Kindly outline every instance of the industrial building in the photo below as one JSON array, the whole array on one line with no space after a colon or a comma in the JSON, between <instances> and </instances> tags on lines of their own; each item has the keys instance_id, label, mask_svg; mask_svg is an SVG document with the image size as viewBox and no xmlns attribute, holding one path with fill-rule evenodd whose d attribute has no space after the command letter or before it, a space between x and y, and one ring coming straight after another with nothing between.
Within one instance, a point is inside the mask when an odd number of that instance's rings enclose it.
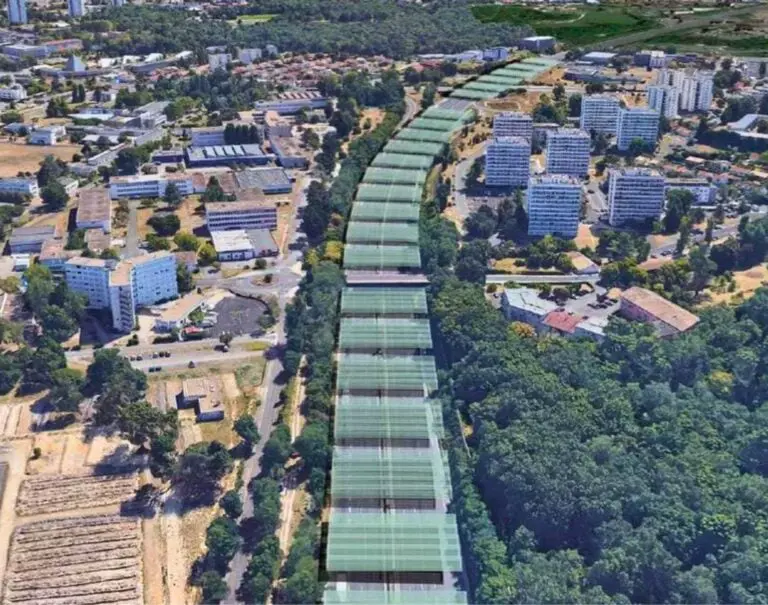
<instances>
[{"instance_id":1,"label":"industrial building","mask_svg":"<svg viewBox=\"0 0 768 605\"><path fill-rule=\"evenodd\" d=\"M549 133L547 137L546 154L546 171L550 174L562 174L582 178L588 175L590 162L591 138L587 132L577 129L562 128Z\"/></svg>"},{"instance_id":2,"label":"industrial building","mask_svg":"<svg viewBox=\"0 0 768 605\"><path fill-rule=\"evenodd\" d=\"M220 145L199 147L191 146L186 149L186 162L188 166L193 167L243 165L265 165L269 163L272 157L264 153L260 146L256 144L238 144L236 145Z\"/></svg>"},{"instance_id":3,"label":"industrial building","mask_svg":"<svg viewBox=\"0 0 768 605\"><path fill-rule=\"evenodd\" d=\"M627 168L611 170L609 176L609 223L613 226L621 225L629 221L638 221L655 220L660 217L664 207L666 186L664 177L656 171L645 168Z\"/></svg>"},{"instance_id":4,"label":"industrial building","mask_svg":"<svg viewBox=\"0 0 768 605\"><path fill-rule=\"evenodd\" d=\"M619 151L627 151L630 147L633 141L640 140L647 145L651 147L655 147L659 133L660 115L658 111L652 109L638 108L621 109L619 115L616 144Z\"/></svg>"},{"instance_id":5,"label":"industrial building","mask_svg":"<svg viewBox=\"0 0 768 605\"><path fill-rule=\"evenodd\" d=\"M258 189L267 194L273 194L290 193L292 190L292 182L285 170L278 167L260 167L258 168L252 168L241 171L235 173L235 177L238 187L242 189Z\"/></svg>"},{"instance_id":6,"label":"industrial building","mask_svg":"<svg viewBox=\"0 0 768 605\"><path fill-rule=\"evenodd\" d=\"M495 187L506 187L523 188L527 186L530 173L530 165L531 149L530 140L517 136L503 136L501 137L494 137L487 147L485 170L486 174L485 185Z\"/></svg>"},{"instance_id":7,"label":"industrial building","mask_svg":"<svg viewBox=\"0 0 768 605\"><path fill-rule=\"evenodd\" d=\"M582 203L582 182L577 178L565 175L547 175L530 178L527 194L528 234L535 236L554 234L571 239L577 235Z\"/></svg>"},{"instance_id":8,"label":"industrial building","mask_svg":"<svg viewBox=\"0 0 768 605\"><path fill-rule=\"evenodd\" d=\"M605 134L615 135L617 132L619 112L621 108L619 99L613 96L600 94L601 95L586 95L582 96L580 123L580 127L587 132L593 132Z\"/></svg>"},{"instance_id":9,"label":"industrial building","mask_svg":"<svg viewBox=\"0 0 768 605\"><path fill-rule=\"evenodd\" d=\"M325 97L316 89L309 89L302 91L292 91L281 93L276 99L269 101L257 101L254 108L257 111L274 111L282 115L296 114L303 109L309 110L314 109L323 109L329 105L329 99Z\"/></svg>"},{"instance_id":10,"label":"industrial building","mask_svg":"<svg viewBox=\"0 0 768 605\"><path fill-rule=\"evenodd\" d=\"M211 233L212 242L220 261L241 261L260 257L277 255L278 249L268 229L241 229L225 230L227 231L215 231Z\"/></svg>"}]
</instances>

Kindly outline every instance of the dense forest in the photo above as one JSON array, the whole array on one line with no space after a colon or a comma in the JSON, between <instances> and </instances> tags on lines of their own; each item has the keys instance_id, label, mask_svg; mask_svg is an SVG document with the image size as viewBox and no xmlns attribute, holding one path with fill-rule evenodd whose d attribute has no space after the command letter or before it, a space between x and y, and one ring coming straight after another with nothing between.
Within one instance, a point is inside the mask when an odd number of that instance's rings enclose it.
<instances>
[{"instance_id":1,"label":"dense forest","mask_svg":"<svg viewBox=\"0 0 768 605\"><path fill-rule=\"evenodd\" d=\"M459 516L467 569L476 602L541 602L765 603L768 594L768 416L765 403L768 390L765 338L768 333L768 288L737 308L716 307L703 312L699 327L675 340L661 341L648 326L615 321L602 344L536 336L507 323L484 299L481 287L457 279L441 270L433 276L431 304L448 371L441 391L456 442L452 452L456 512ZM467 455L462 445L455 411L472 427Z\"/></svg>"},{"instance_id":2,"label":"dense forest","mask_svg":"<svg viewBox=\"0 0 768 605\"><path fill-rule=\"evenodd\" d=\"M512 44L517 40L533 33L530 28L499 24L482 24L474 19L468 6L461 2L442 2L435 6L424 6L414 3L400 4L392 0L380 0L371 3L346 0L327 2L320 0L289 0L285 2L258 3L258 12L275 15L273 19L265 23L230 23L222 18L236 19L246 10L253 11L254 7L222 9L219 15L222 19L199 18L184 11L161 10L147 6L128 6L110 8L93 15L98 22L108 21L111 28L125 34L99 38L96 33L89 43L108 55L158 52L173 53L185 50L198 51L208 46L225 44L243 47L263 47L267 44L275 44L280 51L340 53L369 55L380 54L400 58L418 53L457 52L472 48Z\"/></svg>"}]
</instances>

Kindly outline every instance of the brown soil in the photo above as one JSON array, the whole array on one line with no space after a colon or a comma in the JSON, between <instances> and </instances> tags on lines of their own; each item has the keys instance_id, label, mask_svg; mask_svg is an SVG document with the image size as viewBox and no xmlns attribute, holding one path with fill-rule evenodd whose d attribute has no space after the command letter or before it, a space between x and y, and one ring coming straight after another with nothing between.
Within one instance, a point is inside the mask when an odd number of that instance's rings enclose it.
<instances>
[{"instance_id":1,"label":"brown soil","mask_svg":"<svg viewBox=\"0 0 768 605\"><path fill-rule=\"evenodd\" d=\"M41 161L48 155L52 155L59 159L71 162L73 155L81 150L79 145L62 144L53 146L44 146L28 145L24 143L11 143L6 140L0 143L0 177L11 177L16 176L18 172L35 172L39 169Z\"/></svg>"}]
</instances>

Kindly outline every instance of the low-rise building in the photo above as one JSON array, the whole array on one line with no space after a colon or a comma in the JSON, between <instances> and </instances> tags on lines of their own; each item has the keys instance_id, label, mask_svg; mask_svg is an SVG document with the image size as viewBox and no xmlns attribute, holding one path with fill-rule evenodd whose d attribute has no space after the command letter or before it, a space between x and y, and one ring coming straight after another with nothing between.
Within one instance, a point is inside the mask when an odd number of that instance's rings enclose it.
<instances>
[{"instance_id":1,"label":"low-rise building","mask_svg":"<svg viewBox=\"0 0 768 605\"><path fill-rule=\"evenodd\" d=\"M76 227L79 229L99 229L108 234L111 230L112 205L109 193L106 188L93 188L91 189L85 189L80 192L78 206L76 216Z\"/></svg>"},{"instance_id":2,"label":"low-rise building","mask_svg":"<svg viewBox=\"0 0 768 605\"><path fill-rule=\"evenodd\" d=\"M285 168L306 169L309 165L309 160L301 148L297 140L291 137L272 136L270 133L269 140L271 150L280 165Z\"/></svg>"},{"instance_id":3,"label":"low-rise building","mask_svg":"<svg viewBox=\"0 0 768 605\"><path fill-rule=\"evenodd\" d=\"M58 183L63 187L68 196L72 197L76 195L78 191L79 187L79 182L77 179L66 176L57 179Z\"/></svg>"},{"instance_id":4,"label":"low-rise building","mask_svg":"<svg viewBox=\"0 0 768 605\"><path fill-rule=\"evenodd\" d=\"M224 404L221 390L210 378L191 378L182 380L182 390L180 394L181 407L191 407L195 409L197 421L216 421L224 419Z\"/></svg>"},{"instance_id":5,"label":"low-rise building","mask_svg":"<svg viewBox=\"0 0 768 605\"><path fill-rule=\"evenodd\" d=\"M45 241L42 245L38 260L39 263L47 267L51 272L60 273L64 271L64 267L66 262L69 257L65 248L65 240L52 238Z\"/></svg>"},{"instance_id":6,"label":"low-rise building","mask_svg":"<svg viewBox=\"0 0 768 605\"><path fill-rule=\"evenodd\" d=\"M206 222L209 232L237 229L275 229L277 225L277 209L275 203L267 200L256 200L252 201L212 202L205 204Z\"/></svg>"},{"instance_id":7,"label":"low-rise building","mask_svg":"<svg viewBox=\"0 0 768 605\"><path fill-rule=\"evenodd\" d=\"M573 239L577 234L582 202L582 188L581 181L577 178L565 175L544 175L530 178L527 194L528 234L535 236L554 234Z\"/></svg>"},{"instance_id":8,"label":"low-rise building","mask_svg":"<svg viewBox=\"0 0 768 605\"><path fill-rule=\"evenodd\" d=\"M638 287L632 287L622 293L620 299L620 314L629 319L653 325L658 331L662 338L671 337L689 330L695 326L699 320L697 316L657 294L649 290Z\"/></svg>"},{"instance_id":9,"label":"low-rise building","mask_svg":"<svg viewBox=\"0 0 768 605\"><path fill-rule=\"evenodd\" d=\"M601 341L604 337L604 331L608 324L608 318L600 317L591 317L569 311L565 309L556 309L545 316L542 320L539 328L539 332L553 334L561 336L565 338L589 338L594 340Z\"/></svg>"},{"instance_id":10,"label":"low-rise building","mask_svg":"<svg viewBox=\"0 0 768 605\"><path fill-rule=\"evenodd\" d=\"M0 87L0 100L14 102L23 100L27 98L27 94L25 88L19 84L12 84L6 87Z\"/></svg>"},{"instance_id":11,"label":"low-rise building","mask_svg":"<svg viewBox=\"0 0 768 605\"><path fill-rule=\"evenodd\" d=\"M11 178L0 178L0 193L16 194L33 198L39 197L40 193L40 189L36 179L34 178L27 178L13 177Z\"/></svg>"},{"instance_id":12,"label":"low-rise building","mask_svg":"<svg viewBox=\"0 0 768 605\"><path fill-rule=\"evenodd\" d=\"M259 48L246 48L244 49L240 49L238 53L238 60L243 63L247 64L251 64L255 61L262 59L262 50Z\"/></svg>"},{"instance_id":13,"label":"low-rise building","mask_svg":"<svg viewBox=\"0 0 768 605\"><path fill-rule=\"evenodd\" d=\"M273 194L290 193L292 190L292 182L285 170L278 167L261 167L257 168L252 168L241 171L235 173L235 178L240 189L257 189L268 195Z\"/></svg>"},{"instance_id":14,"label":"low-rise building","mask_svg":"<svg viewBox=\"0 0 768 605\"><path fill-rule=\"evenodd\" d=\"M95 254L99 254L102 252L111 248L111 238L109 234L105 232L100 228L85 229L84 240L87 249Z\"/></svg>"},{"instance_id":15,"label":"low-rise building","mask_svg":"<svg viewBox=\"0 0 768 605\"><path fill-rule=\"evenodd\" d=\"M538 328L546 315L558 308L557 304L545 298L542 298L540 291L532 288L516 288L512 289L505 289L501 299L501 309L507 320L524 322Z\"/></svg>"},{"instance_id":16,"label":"low-rise building","mask_svg":"<svg viewBox=\"0 0 768 605\"><path fill-rule=\"evenodd\" d=\"M220 261L242 261L265 256L274 256L279 252L269 231L265 229L238 229L225 231L216 231L211 234L212 241Z\"/></svg>"},{"instance_id":17,"label":"low-rise building","mask_svg":"<svg viewBox=\"0 0 768 605\"><path fill-rule=\"evenodd\" d=\"M260 111L275 111L280 114L294 114L303 109L309 110L314 109L323 109L329 105L329 99L325 97L316 89L309 89L301 91L290 91L282 93L275 99L270 101L259 101L255 103L255 110Z\"/></svg>"},{"instance_id":18,"label":"low-rise building","mask_svg":"<svg viewBox=\"0 0 768 605\"><path fill-rule=\"evenodd\" d=\"M716 204L717 192L717 187L705 179L694 179L666 179L666 193L672 190L685 190L691 192L694 197L694 205L709 206Z\"/></svg>"},{"instance_id":19,"label":"low-rise building","mask_svg":"<svg viewBox=\"0 0 768 605\"><path fill-rule=\"evenodd\" d=\"M186 150L186 164L191 167L243 165L267 165L273 158L264 152L258 144L238 144L236 145L222 145L199 147L190 146Z\"/></svg>"},{"instance_id":20,"label":"low-rise building","mask_svg":"<svg viewBox=\"0 0 768 605\"><path fill-rule=\"evenodd\" d=\"M522 49L530 50L536 52L541 52L554 49L556 44L556 39L551 36L534 36L525 38L520 41L519 46Z\"/></svg>"},{"instance_id":21,"label":"low-rise building","mask_svg":"<svg viewBox=\"0 0 768 605\"><path fill-rule=\"evenodd\" d=\"M600 51L595 51L584 54L578 62L595 65L608 65L618 55L615 53Z\"/></svg>"},{"instance_id":22,"label":"low-rise building","mask_svg":"<svg viewBox=\"0 0 768 605\"><path fill-rule=\"evenodd\" d=\"M217 69L225 69L232 60L232 56L228 53L210 53L208 56L208 65L210 70L213 71Z\"/></svg>"},{"instance_id":23,"label":"low-rise building","mask_svg":"<svg viewBox=\"0 0 768 605\"><path fill-rule=\"evenodd\" d=\"M65 135L65 128L62 126L49 126L51 127L40 128L36 128L29 133L28 140L29 144L38 145L43 145L47 146L56 145L59 139Z\"/></svg>"},{"instance_id":24,"label":"low-rise building","mask_svg":"<svg viewBox=\"0 0 768 605\"><path fill-rule=\"evenodd\" d=\"M632 221L656 220L660 217L664 207L666 185L664 177L655 170L644 168L611 169L609 176L609 222L613 227Z\"/></svg>"},{"instance_id":25,"label":"low-rise building","mask_svg":"<svg viewBox=\"0 0 768 605\"><path fill-rule=\"evenodd\" d=\"M225 144L224 127L205 127L203 128L193 128L186 131L190 138L192 146L200 147L213 146L220 146Z\"/></svg>"},{"instance_id":26,"label":"low-rise building","mask_svg":"<svg viewBox=\"0 0 768 605\"><path fill-rule=\"evenodd\" d=\"M206 298L199 294L191 293L176 301L163 310L155 321L155 330L161 332L165 331L180 330L189 323L189 316L196 310L205 308L205 304Z\"/></svg>"},{"instance_id":27,"label":"low-rise building","mask_svg":"<svg viewBox=\"0 0 768 605\"><path fill-rule=\"evenodd\" d=\"M33 226L31 227L18 227L14 229L9 240L9 247L12 254L34 253L40 253L44 242L48 241L56 236L56 229L52 226L43 226L37 227Z\"/></svg>"},{"instance_id":28,"label":"low-rise building","mask_svg":"<svg viewBox=\"0 0 768 605\"><path fill-rule=\"evenodd\" d=\"M161 176L157 175L140 175L120 177L113 177L110 181L110 195L112 199L133 198L155 198L162 197L169 182L173 182L182 196L191 195L194 189L191 176L166 174Z\"/></svg>"},{"instance_id":29,"label":"low-rise building","mask_svg":"<svg viewBox=\"0 0 768 605\"><path fill-rule=\"evenodd\" d=\"M600 273L600 267L588 257L582 253L577 251L566 252L573 265L575 273L581 275L595 275Z\"/></svg>"}]
</instances>

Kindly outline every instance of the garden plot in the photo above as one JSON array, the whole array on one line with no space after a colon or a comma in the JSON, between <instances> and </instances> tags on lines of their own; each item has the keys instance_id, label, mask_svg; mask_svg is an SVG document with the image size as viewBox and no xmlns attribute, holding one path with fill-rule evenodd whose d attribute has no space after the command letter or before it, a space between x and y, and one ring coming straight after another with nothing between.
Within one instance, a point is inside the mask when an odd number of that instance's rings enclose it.
<instances>
[{"instance_id":1,"label":"garden plot","mask_svg":"<svg viewBox=\"0 0 768 605\"><path fill-rule=\"evenodd\" d=\"M15 603L44 603L52 605L92 605L106 603L117 605L137 604L142 602L140 520L114 515L101 516L82 516L40 521L20 526L14 531L6 578L3 604L8 605Z\"/></svg>"},{"instance_id":2,"label":"garden plot","mask_svg":"<svg viewBox=\"0 0 768 605\"><path fill-rule=\"evenodd\" d=\"M116 475L69 475L39 476L26 479L22 484L16 507L17 514L21 516L39 515L79 509L113 505L131 499L137 486L137 475L133 473Z\"/></svg>"}]
</instances>

